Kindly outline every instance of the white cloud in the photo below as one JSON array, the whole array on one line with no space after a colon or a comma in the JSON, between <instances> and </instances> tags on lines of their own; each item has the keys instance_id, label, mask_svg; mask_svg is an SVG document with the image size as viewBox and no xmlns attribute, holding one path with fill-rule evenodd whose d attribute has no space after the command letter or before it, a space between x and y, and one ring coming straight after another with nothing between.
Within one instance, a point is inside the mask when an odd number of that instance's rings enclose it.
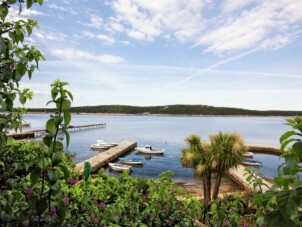
<instances>
[{"instance_id":1,"label":"white cloud","mask_svg":"<svg viewBox=\"0 0 302 227\"><path fill-rule=\"evenodd\" d=\"M67 41L67 36L65 34L57 32L45 31L41 32L36 32L32 35L39 40L37 41L45 43L47 41L61 41L59 42Z\"/></svg>"},{"instance_id":2,"label":"white cloud","mask_svg":"<svg viewBox=\"0 0 302 227\"><path fill-rule=\"evenodd\" d=\"M46 5L48 6L48 7L52 9L58 10L64 12L68 12L74 15L77 15L77 13L74 9L70 7L66 7L60 6L54 3L50 3Z\"/></svg>"},{"instance_id":3,"label":"white cloud","mask_svg":"<svg viewBox=\"0 0 302 227\"><path fill-rule=\"evenodd\" d=\"M283 46L294 40L296 36L290 35L298 32L301 28L302 17L300 13L302 9L302 1L298 2L293 0L285 1L287 0L278 0L274 1L261 1L254 7L244 10L238 15L225 15L223 23L215 21L217 23L215 28L201 35L196 41L198 45L202 45L206 47L205 51L217 53L221 53L229 51L255 48L260 47L272 48L275 49ZM235 8L240 6L238 4Z\"/></svg>"},{"instance_id":4,"label":"white cloud","mask_svg":"<svg viewBox=\"0 0 302 227\"><path fill-rule=\"evenodd\" d=\"M102 41L104 41L102 42L106 45L111 45L115 43L115 39L107 35L101 34L99 34L95 37L98 39Z\"/></svg>"},{"instance_id":5,"label":"white cloud","mask_svg":"<svg viewBox=\"0 0 302 227\"><path fill-rule=\"evenodd\" d=\"M230 12L238 10L243 8L252 3L259 1L260 0L227 0L222 3L222 7L224 12Z\"/></svg>"},{"instance_id":6,"label":"white cloud","mask_svg":"<svg viewBox=\"0 0 302 227\"><path fill-rule=\"evenodd\" d=\"M105 30L111 32L115 33L116 32L123 32L125 29L123 25L115 21L114 20L113 18L109 18L110 20L106 25Z\"/></svg>"},{"instance_id":7,"label":"white cloud","mask_svg":"<svg viewBox=\"0 0 302 227\"><path fill-rule=\"evenodd\" d=\"M84 30L83 35L90 38L94 38L98 39L102 41L104 45L112 45L116 42L114 38L104 34L95 34L91 32L87 31L85 31Z\"/></svg>"},{"instance_id":8,"label":"white cloud","mask_svg":"<svg viewBox=\"0 0 302 227\"><path fill-rule=\"evenodd\" d=\"M80 59L86 60L99 62L106 63L120 63L124 62L124 59L122 57L118 56L111 55L107 54L95 55L89 52L78 50L73 49L69 48L64 49L60 48L62 49L54 49L50 50L51 54L61 59L69 60Z\"/></svg>"},{"instance_id":9,"label":"white cloud","mask_svg":"<svg viewBox=\"0 0 302 227\"><path fill-rule=\"evenodd\" d=\"M43 16L47 15L43 13L32 9L23 9L20 15L19 13L19 9L15 7L11 7L9 11L9 13L6 19L8 21L14 21L22 19L24 20L33 16L41 15L45 15Z\"/></svg>"},{"instance_id":10,"label":"white cloud","mask_svg":"<svg viewBox=\"0 0 302 227\"><path fill-rule=\"evenodd\" d=\"M181 41L187 41L191 39L203 29L203 24L201 11L205 5L204 1L196 0L173 0L157 1L156 4L152 1L148 0L116 0L108 2L115 13L114 18L115 22L128 29L124 30L129 37L140 40L152 41L156 38L167 33L172 33L173 37Z\"/></svg>"},{"instance_id":11,"label":"white cloud","mask_svg":"<svg viewBox=\"0 0 302 227\"><path fill-rule=\"evenodd\" d=\"M126 46L130 45L130 42L126 40L122 41L119 42L123 44Z\"/></svg>"},{"instance_id":12,"label":"white cloud","mask_svg":"<svg viewBox=\"0 0 302 227\"><path fill-rule=\"evenodd\" d=\"M129 37L134 38L140 40L144 40L146 39L146 35L144 33L136 31L132 31L130 29L127 33ZM150 38L149 39L150 41Z\"/></svg>"},{"instance_id":13,"label":"white cloud","mask_svg":"<svg viewBox=\"0 0 302 227\"><path fill-rule=\"evenodd\" d=\"M99 16L95 15L91 15L90 18L90 22L88 23L83 24L88 27L90 27L97 28L97 29L101 28L101 27L103 23L103 19Z\"/></svg>"}]
</instances>

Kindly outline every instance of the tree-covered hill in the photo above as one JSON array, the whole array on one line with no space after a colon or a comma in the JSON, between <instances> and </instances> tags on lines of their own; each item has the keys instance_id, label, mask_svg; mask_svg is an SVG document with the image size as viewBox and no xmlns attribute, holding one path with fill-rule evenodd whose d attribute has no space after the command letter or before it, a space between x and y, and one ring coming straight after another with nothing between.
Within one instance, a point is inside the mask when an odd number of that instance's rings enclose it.
<instances>
[{"instance_id":1,"label":"tree-covered hill","mask_svg":"<svg viewBox=\"0 0 302 227\"><path fill-rule=\"evenodd\" d=\"M143 106L145 107L138 106L116 105L101 105L99 106L90 106L72 107L71 110L72 113L93 113L116 114L142 114L146 115L151 114L156 114L179 115L243 115L266 116L291 116L302 115L302 111L280 111L272 110L264 111L254 110L250 110L238 108L216 107L204 105L178 105L156 106ZM54 111L54 109L38 108L27 109L30 112L49 112Z\"/></svg>"}]
</instances>

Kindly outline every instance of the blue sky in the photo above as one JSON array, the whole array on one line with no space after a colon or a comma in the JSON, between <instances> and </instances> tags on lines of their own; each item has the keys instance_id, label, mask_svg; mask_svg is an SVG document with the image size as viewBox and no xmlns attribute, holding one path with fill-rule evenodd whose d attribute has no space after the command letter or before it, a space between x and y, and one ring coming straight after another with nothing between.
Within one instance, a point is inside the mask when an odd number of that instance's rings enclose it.
<instances>
[{"instance_id":1,"label":"blue sky","mask_svg":"<svg viewBox=\"0 0 302 227\"><path fill-rule=\"evenodd\" d=\"M302 82L302 66L301 62L302 52L302 0L228 0L222 1L204 0L70 0L47 0L42 7L37 6L25 11L18 17L29 17L39 20L40 29L34 31L33 35L29 37L28 42L38 47L43 53L48 61L41 63L40 71L35 73L32 80L24 79L22 86L31 88L35 94L34 99L28 103L27 107L45 107L45 103L50 99L50 83L57 79L69 82L69 88L74 94L73 106L121 104L142 106L180 104L198 104L266 110L302 110L301 94ZM15 19L17 10L13 10L11 17Z\"/></svg>"}]
</instances>

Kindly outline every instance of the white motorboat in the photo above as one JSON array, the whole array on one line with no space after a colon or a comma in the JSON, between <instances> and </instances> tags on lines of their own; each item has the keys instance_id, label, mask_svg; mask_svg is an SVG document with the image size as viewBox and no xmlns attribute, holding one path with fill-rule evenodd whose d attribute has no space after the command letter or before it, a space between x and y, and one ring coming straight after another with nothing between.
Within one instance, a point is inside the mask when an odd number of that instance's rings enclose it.
<instances>
[{"instance_id":1,"label":"white motorboat","mask_svg":"<svg viewBox=\"0 0 302 227\"><path fill-rule=\"evenodd\" d=\"M261 167L262 166L262 162L256 160L250 159L246 159L248 160L242 160L242 164L244 165L257 166Z\"/></svg>"},{"instance_id":2,"label":"white motorboat","mask_svg":"<svg viewBox=\"0 0 302 227\"><path fill-rule=\"evenodd\" d=\"M241 155L244 157L251 157L255 154L252 152L246 152Z\"/></svg>"},{"instance_id":3,"label":"white motorboat","mask_svg":"<svg viewBox=\"0 0 302 227\"><path fill-rule=\"evenodd\" d=\"M29 127L31 123L27 122L23 120L22 119L21 126L24 127Z\"/></svg>"},{"instance_id":4,"label":"white motorboat","mask_svg":"<svg viewBox=\"0 0 302 227\"><path fill-rule=\"evenodd\" d=\"M126 170L131 171L132 167L128 165L117 163L108 163L109 167L113 170L118 171L124 171Z\"/></svg>"},{"instance_id":5,"label":"white motorboat","mask_svg":"<svg viewBox=\"0 0 302 227\"><path fill-rule=\"evenodd\" d=\"M136 147L135 150L137 150L139 152L146 154L163 154L164 152L164 150L157 150L153 149L151 145L147 145L144 147Z\"/></svg>"},{"instance_id":6,"label":"white motorboat","mask_svg":"<svg viewBox=\"0 0 302 227\"><path fill-rule=\"evenodd\" d=\"M139 158L130 158L124 157L126 158L119 158L120 163L130 165L143 165L143 159Z\"/></svg>"},{"instance_id":7,"label":"white motorboat","mask_svg":"<svg viewBox=\"0 0 302 227\"><path fill-rule=\"evenodd\" d=\"M95 142L97 142L96 144L92 144L90 148L93 149L108 149L118 145L117 143L111 143L105 142L102 140L98 140Z\"/></svg>"}]
</instances>

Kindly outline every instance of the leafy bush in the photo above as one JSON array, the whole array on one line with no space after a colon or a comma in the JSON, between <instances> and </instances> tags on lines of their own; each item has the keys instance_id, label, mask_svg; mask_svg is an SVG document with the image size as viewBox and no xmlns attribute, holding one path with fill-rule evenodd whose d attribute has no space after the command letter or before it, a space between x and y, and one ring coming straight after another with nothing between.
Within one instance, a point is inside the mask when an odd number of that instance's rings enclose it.
<instances>
[{"instance_id":1,"label":"leafy bush","mask_svg":"<svg viewBox=\"0 0 302 227\"><path fill-rule=\"evenodd\" d=\"M0 160L0 190L7 189L11 188L13 183L21 178L26 176L32 171L33 167L37 166L38 161L39 157L46 154L47 150L42 142L34 141L17 141L10 139L1 153Z\"/></svg>"}]
</instances>

